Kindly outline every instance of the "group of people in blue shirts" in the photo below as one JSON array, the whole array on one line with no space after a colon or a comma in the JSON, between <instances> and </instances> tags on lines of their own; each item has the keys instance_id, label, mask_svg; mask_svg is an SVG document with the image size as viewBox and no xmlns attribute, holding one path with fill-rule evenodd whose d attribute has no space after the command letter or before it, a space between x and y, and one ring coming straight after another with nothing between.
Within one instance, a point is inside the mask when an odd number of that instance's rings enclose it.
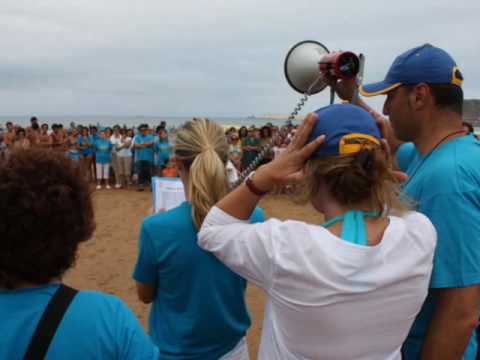
<instances>
[{"instance_id":1,"label":"group of people in blue shirts","mask_svg":"<svg viewBox=\"0 0 480 360\"><path fill-rule=\"evenodd\" d=\"M101 189L101 181L104 180L106 188L110 189L109 180L110 168L113 168L113 174L115 178L116 187L122 187L121 175L129 178L125 183L130 183L133 175L138 175L138 189L142 190L150 181L151 176L165 168L172 155L172 149L166 127L159 127L156 134L147 125L143 124L138 127L136 135L133 129L127 129L116 126L112 129L108 128L103 128L98 132L96 127L87 128L82 126L77 137L77 130L73 130L74 135L68 150L68 157L77 163L83 161L86 174L92 173L91 178L97 179L97 189ZM124 170L117 163L117 157L129 160L127 164L129 169Z\"/></svg>"}]
</instances>

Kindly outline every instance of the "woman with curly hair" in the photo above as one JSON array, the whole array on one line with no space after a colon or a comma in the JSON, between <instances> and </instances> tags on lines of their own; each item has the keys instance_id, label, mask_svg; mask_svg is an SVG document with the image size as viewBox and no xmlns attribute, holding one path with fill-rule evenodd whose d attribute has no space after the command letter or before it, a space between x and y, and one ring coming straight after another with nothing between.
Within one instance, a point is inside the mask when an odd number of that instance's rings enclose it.
<instances>
[{"instance_id":1,"label":"woman with curly hair","mask_svg":"<svg viewBox=\"0 0 480 360\"><path fill-rule=\"evenodd\" d=\"M0 316L0 359L157 359L158 352L131 311L116 297L91 291L77 291L62 284L62 276L73 265L79 244L89 239L94 229L94 212L88 185L80 174L80 169L61 153L37 148L33 150L21 150L12 152L10 157L0 165Z\"/></svg>"}]
</instances>

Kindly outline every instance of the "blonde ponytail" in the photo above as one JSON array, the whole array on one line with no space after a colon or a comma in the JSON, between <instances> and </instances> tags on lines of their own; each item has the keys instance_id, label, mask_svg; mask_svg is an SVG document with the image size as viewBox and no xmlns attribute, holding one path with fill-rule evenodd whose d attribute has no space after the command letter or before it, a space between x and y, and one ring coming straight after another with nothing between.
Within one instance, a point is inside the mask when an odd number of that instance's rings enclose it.
<instances>
[{"instance_id":1,"label":"blonde ponytail","mask_svg":"<svg viewBox=\"0 0 480 360\"><path fill-rule=\"evenodd\" d=\"M226 175L225 166L228 156L228 147L222 127L215 123L207 119L194 119L183 126L178 132L174 147L175 157L189 170L188 189L189 196L192 207L192 218L196 227L200 228L202 223L210 208L224 196L228 191L228 180Z\"/></svg>"}]
</instances>

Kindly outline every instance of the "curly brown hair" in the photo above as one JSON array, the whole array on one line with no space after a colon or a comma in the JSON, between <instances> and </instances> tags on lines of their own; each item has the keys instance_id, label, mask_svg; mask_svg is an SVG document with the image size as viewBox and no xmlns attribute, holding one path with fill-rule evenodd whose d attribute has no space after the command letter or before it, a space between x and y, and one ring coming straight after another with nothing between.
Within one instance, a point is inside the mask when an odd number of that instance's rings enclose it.
<instances>
[{"instance_id":1,"label":"curly brown hair","mask_svg":"<svg viewBox=\"0 0 480 360\"><path fill-rule=\"evenodd\" d=\"M79 243L88 240L91 236L95 227L93 207L89 187L76 166L62 154L37 148L32 150L13 151L8 159L0 164L0 288L14 289L24 283L45 284L53 279L61 277L63 273L73 265Z\"/></svg>"}]
</instances>

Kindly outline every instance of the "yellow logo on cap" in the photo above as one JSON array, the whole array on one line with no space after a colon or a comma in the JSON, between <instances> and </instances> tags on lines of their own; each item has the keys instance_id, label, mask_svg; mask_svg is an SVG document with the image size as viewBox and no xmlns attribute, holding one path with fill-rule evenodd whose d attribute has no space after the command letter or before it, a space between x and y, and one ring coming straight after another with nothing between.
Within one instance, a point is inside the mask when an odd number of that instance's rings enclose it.
<instances>
[{"instance_id":1,"label":"yellow logo on cap","mask_svg":"<svg viewBox=\"0 0 480 360\"><path fill-rule=\"evenodd\" d=\"M452 70L452 84L456 85L460 87L462 86L463 81L463 77L458 67L454 66Z\"/></svg>"},{"instance_id":2,"label":"yellow logo on cap","mask_svg":"<svg viewBox=\"0 0 480 360\"><path fill-rule=\"evenodd\" d=\"M380 144L379 140L372 136L364 134L356 133L352 133L342 137L339 143L339 154L344 155L348 155L357 153L365 149L373 149L381 145Z\"/></svg>"}]
</instances>

